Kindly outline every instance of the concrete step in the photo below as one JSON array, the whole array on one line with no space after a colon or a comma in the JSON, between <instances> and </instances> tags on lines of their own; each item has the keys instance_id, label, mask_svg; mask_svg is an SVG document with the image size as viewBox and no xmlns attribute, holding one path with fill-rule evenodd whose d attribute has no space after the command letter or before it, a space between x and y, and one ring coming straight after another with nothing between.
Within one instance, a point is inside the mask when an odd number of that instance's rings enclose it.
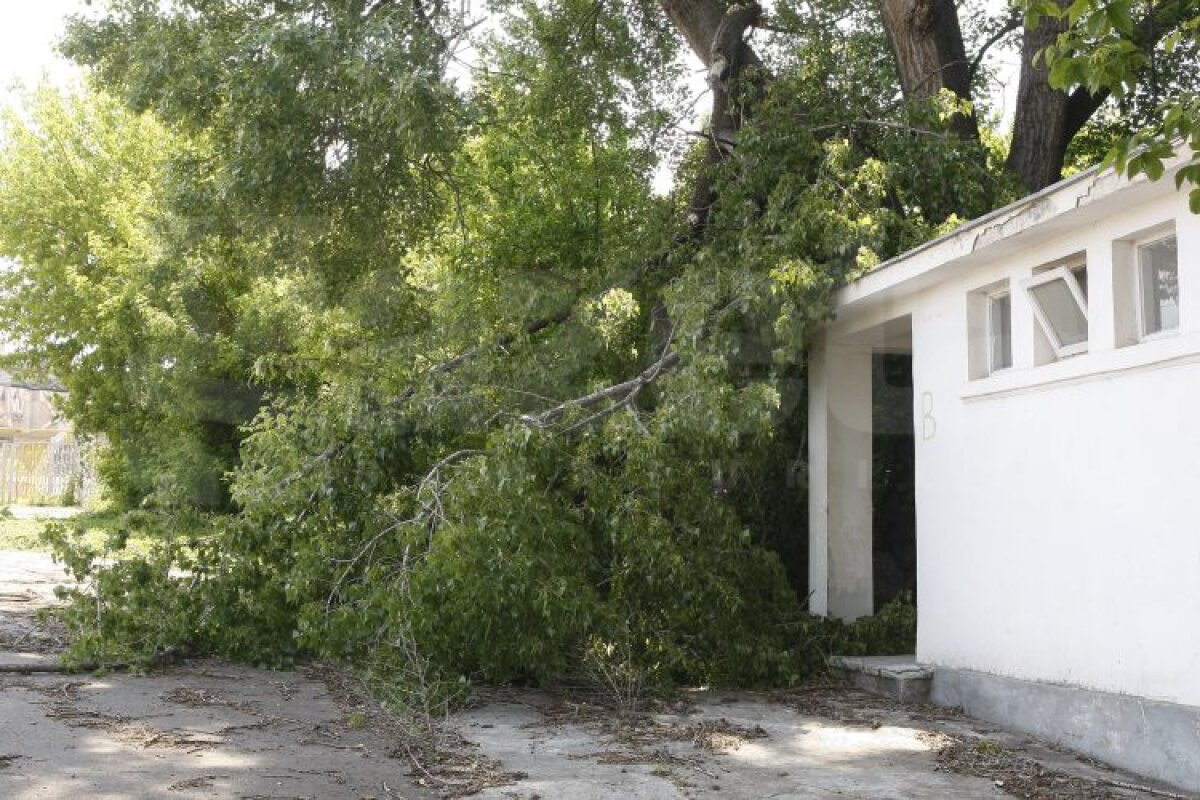
<instances>
[{"instance_id":1,"label":"concrete step","mask_svg":"<svg viewBox=\"0 0 1200 800\"><path fill-rule=\"evenodd\" d=\"M929 703L933 673L932 668L920 665L916 662L915 655L894 656L830 656L828 663L834 674L862 690L902 702L919 703Z\"/></svg>"}]
</instances>

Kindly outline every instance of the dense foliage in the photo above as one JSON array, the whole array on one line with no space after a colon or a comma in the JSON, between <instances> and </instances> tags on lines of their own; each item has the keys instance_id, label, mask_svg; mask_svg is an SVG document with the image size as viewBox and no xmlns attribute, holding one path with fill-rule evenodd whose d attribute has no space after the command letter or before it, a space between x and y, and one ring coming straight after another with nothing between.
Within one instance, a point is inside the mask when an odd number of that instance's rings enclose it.
<instances>
[{"instance_id":1,"label":"dense foliage","mask_svg":"<svg viewBox=\"0 0 1200 800\"><path fill-rule=\"evenodd\" d=\"M1128 0L1075 0L1071 3L1029 2L1027 13L1031 19L1050 18L1066 23L1066 29L1043 54L1052 85L1063 88L1080 87L1093 94L1113 97L1115 103L1096 121L1125 135L1115 137L1099 135L1104 160L1125 174L1145 174L1157 181L1179 148L1190 153L1193 162L1200 160L1200 71L1196 70L1200 45L1200 4L1189 0L1138 4ZM1179 188L1189 183L1189 203L1193 213L1200 213L1200 163L1189 163L1174 173ZM1149 48L1140 45L1153 37L1162 37L1157 46Z\"/></svg>"},{"instance_id":2,"label":"dense foliage","mask_svg":"<svg viewBox=\"0 0 1200 800\"><path fill-rule=\"evenodd\" d=\"M60 553L94 593L71 610L78 659L146 659L166 651L213 652L280 665L306 653L352 660L382 678L424 673L444 680L550 680L589 669L628 671L649 682L781 683L810 674L829 650L910 648L914 613L905 605L851 628L805 614L804 347L840 282L1020 193L986 105L950 95L901 98L876 9L842 1L776 5L770 28L753 39L765 67L753 62L733 89L738 145L713 163L710 137L693 142L680 39L658 7L633 0L493 3L489 24L474 29L440 5L317 1L262 3L113 0L99 21L75 23L65 49L93 69L94 87L63 96L46 91L6 123L0 167L0 250L18 262L6 275L0 317L19 341L11 365L58 376L72 392L67 410L82 432L106 441L103 471L115 513L77 523L108 526L113 552L136 535L151 552L102 564L63 527L53 533ZM683 213L692 185L709 179L715 188L701 224ZM967 112L982 123L978 137L955 132ZM671 194L654 189L667 169L677 174ZM993 38L983 19L970 41ZM1119 130L1092 131L1105 147Z\"/></svg>"}]
</instances>

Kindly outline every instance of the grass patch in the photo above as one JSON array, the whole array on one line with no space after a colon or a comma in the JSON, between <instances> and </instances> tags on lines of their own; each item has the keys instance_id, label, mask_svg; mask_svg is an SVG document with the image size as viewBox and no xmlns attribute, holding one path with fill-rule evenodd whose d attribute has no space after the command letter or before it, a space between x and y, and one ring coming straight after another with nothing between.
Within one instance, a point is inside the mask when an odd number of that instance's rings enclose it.
<instances>
[{"instance_id":1,"label":"grass patch","mask_svg":"<svg viewBox=\"0 0 1200 800\"><path fill-rule=\"evenodd\" d=\"M47 521L43 519L28 519L0 518L0 549L17 550L49 551L49 546L40 540L40 535Z\"/></svg>"},{"instance_id":2,"label":"grass patch","mask_svg":"<svg viewBox=\"0 0 1200 800\"><path fill-rule=\"evenodd\" d=\"M56 522L66 523L71 541L102 553L110 552L110 542L111 532L108 527L111 521L106 513L93 513L89 518L92 522L85 530L71 529L70 520L45 518L17 519L0 510L0 550L17 550L41 552L50 552L53 547L41 536L47 525ZM144 536L132 536L127 539L124 550L133 555L146 555L150 549L150 540Z\"/></svg>"}]
</instances>

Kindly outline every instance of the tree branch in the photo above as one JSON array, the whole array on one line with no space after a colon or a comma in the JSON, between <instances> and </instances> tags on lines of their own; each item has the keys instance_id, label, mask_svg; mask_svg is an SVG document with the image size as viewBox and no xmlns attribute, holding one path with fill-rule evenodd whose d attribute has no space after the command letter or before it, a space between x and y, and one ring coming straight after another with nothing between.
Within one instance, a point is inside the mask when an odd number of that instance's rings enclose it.
<instances>
[{"instance_id":1,"label":"tree branch","mask_svg":"<svg viewBox=\"0 0 1200 800\"><path fill-rule=\"evenodd\" d=\"M474 347L438 364L426 371L424 377L428 378L453 372L485 352L503 351L516 341L518 334L505 334L490 345ZM568 321L574 317L574 309L568 308L549 316L537 319L526 325L522 330L523 335L532 336L555 325ZM390 405L397 406L408 400L415 394L417 387L414 383L392 400Z\"/></svg>"},{"instance_id":2,"label":"tree branch","mask_svg":"<svg viewBox=\"0 0 1200 800\"><path fill-rule=\"evenodd\" d=\"M717 0L660 0L660 5L677 30L682 34L699 60L708 68L711 64L713 45L717 39L719 30L727 14L736 10L738 5L728 9ZM741 56L744 63L761 65L759 58L748 45L743 44Z\"/></svg>"},{"instance_id":3,"label":"tree branch","mask_svg":"<svg viewBox=\"0 0 1200 800\"><path fill-rule=\"evenodd\" d=\"M675 367L681 361L677 351L668 351L636 377L631 379L605 388L584 396L567 401L536 415L523 415L520 419L529 426L540 429L547 428L572 410L591 408L607 400L620 397L617 402L567 429L569 433L603 419L620 408L629 404L644 387L654 382L663 373Z\"/></svg>"},{"instance_id":4,"label":"tree branch","mask_svg":"<svg viewBox=\"0 0 1200 800\"><path fill-rule=\"evenodd\" d=\"M712 95L709 140L705 155L705 169L697 179L687 210L689 238L700 238L707 226L716 197L711 170L729 154L735 145L738 132L749 115L751 103L736 107L733 101L732 90L746 67L762 67L762 61L744 39L745 31L761 19L763 10L756 2L724 9L714 0L660 0L662 7L708 70L708 81Z\"/></svg>"},{"instance_id":5,"label":"tree branch","mask_svg":"<svg viewBox=\"0 0 1200 800\"><path fill-rule=\"evenodd\" d=\"M415 500L422 505L420 509L412 518L399 520L383 528L362 546L353 557L343 562L335 559L335 563L346 563L345 567L331 588L327 598L325 608L327 614L331 610L336 599L340 598L340 590L356 565L373 550L381 539L388 534L406 525L425 524L429 529L430 542L436 529L446 519L442 503L442 496L448 486L448 481L438 483L441 469L460 459L482 454L485 451L474 449L460 449L437 461L426 473L417 486L415 492ZM427 488L433 486L433 497L427 502L421 503L421 498Z\"/></svg>"},{"instance_id":6,"label":"tree branch","mask_svg":"<svg viewBox=\"0 0 1200 800\"><path fill-rule=\"evenodd\" d=\"M1013 13L1000 29L991 36L983 43L968 67L968 73L971 80L975 78L986 54L991 48L1011 33L1021 28L1023 22L1021 14Z\"/></svg>"}]
</instances>

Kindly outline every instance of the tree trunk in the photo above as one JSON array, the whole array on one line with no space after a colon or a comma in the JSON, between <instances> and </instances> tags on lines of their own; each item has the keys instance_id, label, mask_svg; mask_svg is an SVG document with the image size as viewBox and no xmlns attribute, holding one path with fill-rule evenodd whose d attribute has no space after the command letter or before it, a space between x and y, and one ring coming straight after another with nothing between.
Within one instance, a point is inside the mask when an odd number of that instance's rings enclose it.
<instances>
[{"instance_id":1,"label":"tree trunk","mask_svg":"<svg viewBox=\"0 0 1200 800\"><path fill-rule=\"evenodd\" d=\"M1070 95L1050 87L1047 68L1038 55L1045 47L1052 43L1065 26L1065 21L1042 16L1037 28L1025 28L1022 50L1021 67L1012 142L1007 162L1008 169L1019 178L1028 190L1037 191L1060 179L1069 140L1067 118ZM1078 130L1077 125L1071 135Z\"/></svg>"},{"instance_id":2,"label":"tree trunk","mask_svg":"<svg viewBox=\"0 0 1200 800\"><path fill-rule=\"evenodd\" d=\"M904 96L909 99L926 99L934 97L943 89L949 90L958 98L969 101L971 97L971 73L954 0L879 0L882 18L895 59ZM973 113L956 115L952 122L952 128L961 135L973 138L978 136L977 122Z\"/></svg>"}]
</instances>

